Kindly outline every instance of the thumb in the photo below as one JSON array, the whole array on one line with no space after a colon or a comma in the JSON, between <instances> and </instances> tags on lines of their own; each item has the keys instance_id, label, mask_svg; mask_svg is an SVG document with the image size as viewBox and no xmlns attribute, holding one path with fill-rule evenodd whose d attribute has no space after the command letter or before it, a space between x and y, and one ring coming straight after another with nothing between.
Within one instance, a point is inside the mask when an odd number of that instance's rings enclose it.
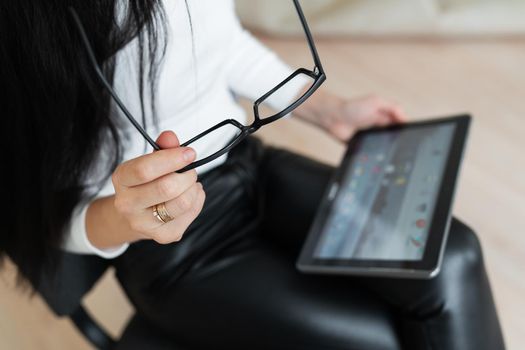
<instances>
[{"instance_id":1,"label":"thumb","mask_svg":"<svg viewBox=\"0 0 525 350\"><path fill-rule=\"evenodd\" d=\"M180 143L177 137L173 131L163 131L158 137L156 141L162 150L163 149L175 148L180 146Z\"/></svg>"}]
</instances>

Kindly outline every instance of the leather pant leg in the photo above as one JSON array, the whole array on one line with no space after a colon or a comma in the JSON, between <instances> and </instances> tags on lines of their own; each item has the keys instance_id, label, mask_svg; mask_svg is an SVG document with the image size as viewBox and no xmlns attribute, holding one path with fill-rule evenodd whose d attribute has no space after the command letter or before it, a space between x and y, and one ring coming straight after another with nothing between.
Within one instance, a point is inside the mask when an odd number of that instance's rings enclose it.
<instances>
[{"instance_id":1,"label":"leather pant leg","mask_svg":"<svg viewBox=\"0 0 525 350\"><path fill-rule=\"evenodd\" d=\"M396 309L399 320L401 337L404 347L412 349L504 349L504 342L487 275L484 267L481 246L474 232L464 224L453 218L445 252L442 269L436 278L429 280L422 280L375 278L353 278L347 283L367 289ZM311 192L316 190L303 175L312 166L290 166L298 161L291 160L298 157L276 149L271 157L267 171L267 212L264 232L273 235L281 229L292 239L283 243L294 255L298 254L308 227L308 221L303 217L310 217L315 206L309 209L303 206L310 201L300 197L305 195L305 188ZM272 236L275 245L282 240L282 236ZM323 183L322 177L312 181ZM312 196L320 196L318 191ZM282 164L289 164L285 169ZM349 277L338 277L344 279Z\"/></svg>"},{"instance_id":2,"label":"leather pant leg","mask_svg":"<svg viewBox=\"0 0 525 350\"><path fill-rule=\"evenodd\" d=\"M456 237L471 237L456 244L452 238L450 258L446 258L443 278L447 283L421 282L424 286L406 287L406 280L386 280L325 276L302 275L295 268L295 259L316 210L332 169L313 161L284 151L264 150L256 143L250 141L223 166L213 171L202 179L207 195L205 207L200 217L188 230L181 242L163 246L150 242L136 243L116 261L117 275L137 311L180 344L190 349L214 348L243 349L396 349L404 348L442 349L488 349L475 329L492 330L489 334L495 338L492 349L499 349L501 336L479 250L471 249L464 253L465 246L475 246L477 242L472 234L452 234ZM402 297L405 289L423 301L413 305ZM476 301L464 303L463 289ZM458 276L464 276L468 268L472 276L463 281ZM480 318L471 326L462 324L473 319ZM431 342L424 336L431 331Z\"/></svg>"}]
</instances>

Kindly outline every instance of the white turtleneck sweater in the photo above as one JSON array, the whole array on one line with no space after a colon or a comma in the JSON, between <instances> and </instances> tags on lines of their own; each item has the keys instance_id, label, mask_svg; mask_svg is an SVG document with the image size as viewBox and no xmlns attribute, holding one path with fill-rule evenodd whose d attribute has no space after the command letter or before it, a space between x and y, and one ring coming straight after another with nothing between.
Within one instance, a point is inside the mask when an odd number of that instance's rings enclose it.
<instances>
[{"instance_id":1,"label":"white turtleneck sweater","mask_svg":"<svg viewBox=\"0 0 525 350\"><path fill-rule=\"evenodd\" d=\"M182 142L225 119L234 118L245 124L247 117L235 100L238 95L254 101L289 75L293 71L275 55L242 28L236 15L233 0L188 0L188 12L184 0L163 0L167 23L167 50L160 67L155 103L159 127L154 126L150 113L146 112L146 127L153 139L163 130L173 130ZM114 81L114 88L132 114L140 120L141 113L138 82L137 42L133 41L118 53ZM85 226L86 212L90 202L82 202L75 208L63 247L67 251L84 254L95 254L105 258L113 258L123 253L128 245L103 250L95 248L89 241ZM121 114L124 126L122 132L127 138L124 144L123 160L131 159L151 151L141 136ZM281 93L270 102L275 109L283 109L297 95L306 82L298 81L288 87L286 93ZM210 135L196 150L197 154L207 153L206 149L220 149L233 135L225 132ZM91 186L91 194L96 198L115 194L109 178L100 191L97 186ZM226 157L225 156L197 169L201 174L223 163ZM89 176L91 184L109 169L100 169ZM104 160L104 150L101 146L100 159ZM145 99L146 106L152 102L147 95Z\"/></svg>"}]
</instances>

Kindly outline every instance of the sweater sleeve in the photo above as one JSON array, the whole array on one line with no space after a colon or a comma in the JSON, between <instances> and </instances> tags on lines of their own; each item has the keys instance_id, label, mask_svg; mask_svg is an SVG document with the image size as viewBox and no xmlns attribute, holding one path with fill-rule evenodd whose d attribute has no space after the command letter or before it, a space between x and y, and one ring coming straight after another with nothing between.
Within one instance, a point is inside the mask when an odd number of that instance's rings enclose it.
<instances>
[{"instance_id":1,"label":"sweater sleeve","mask_svg":"<svg viewBox=\"0 0 525 350\"><path fill-rule=\"evenodd\" d=\"M99 151L97 163L98 165L89 171L89 176L84 181L85 188L84 193L85 198L91 198L80 201L73 210L68 226L66 227L64 239L62 243L62 249L68 252L79 254L87 254L96 255L103 258L110 259L115 258L125 252L130 244L123 244L119 246L106 249L100 249L96 247L89 241L86 228L86 215L90 204L96 199L114 194L114 189L110 179L104 179L108 160L107 157L106 144ZM104 180L103 186L97 185L93 185L99 183Z\"/></svg>"},{"instance_id":2,"label":"sweater sleeve","mask_svg":"<svg viewBox=\"0 0 525 350\"><path fill-rule=\"evenodd\" d=\"M254 101L263 95L290 75L294 70L286 64L272 51L255 38L252 34L242 27L236 14L234 6L232 1L231 35L230 58L227 70L228 82L231 89L235 94L249 99ZM305 76L298 76L280 89L278 94L272 95L267 101L270 106L276 110L281 110L287 107L306 85L310 81Z\"/></svg>"}]
</instances>

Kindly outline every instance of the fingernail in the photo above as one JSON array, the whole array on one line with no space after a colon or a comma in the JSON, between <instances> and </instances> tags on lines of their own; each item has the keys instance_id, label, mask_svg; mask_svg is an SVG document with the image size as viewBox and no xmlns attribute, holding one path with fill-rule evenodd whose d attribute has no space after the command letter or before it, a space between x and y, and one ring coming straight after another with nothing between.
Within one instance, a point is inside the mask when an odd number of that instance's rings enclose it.
<instances>
[{"instance_id":1,"label":"fingernail","mask_svg":"<svg viewBox=\"0 0 525 350\"><path fill-rule=\"evenodd\" d=\"M188 162L193 160L194 159L196 155L194 150L190 148L187 148L183 153L183 159Z\"/></svg>"}]
</instances>

